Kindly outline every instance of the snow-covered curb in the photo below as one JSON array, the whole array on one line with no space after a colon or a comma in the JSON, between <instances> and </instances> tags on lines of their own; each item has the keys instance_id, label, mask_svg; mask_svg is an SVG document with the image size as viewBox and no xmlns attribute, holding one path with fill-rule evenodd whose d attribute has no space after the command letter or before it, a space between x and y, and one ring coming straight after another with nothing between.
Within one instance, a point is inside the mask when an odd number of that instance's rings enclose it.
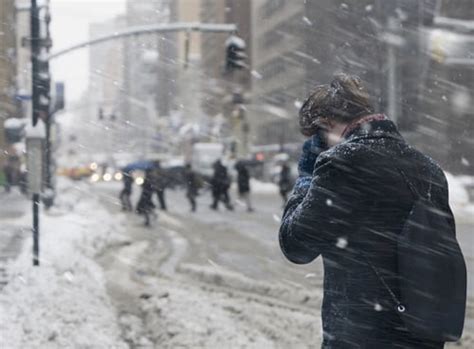
<instances>
[{"instance_id":1,"label":"snow-covered curb","mask_svg":"<svg viewBox=\"0 0 474 349\"><path fill-rule=\"evenodd\" d=\"M111 217L95 198L86 196L82 191L87 190L85 183L73 188L70 184L62 183L63 199L63 207L67 212L56 211L41 216L41 267L32 267L31 256L31 239L26 243L20 256L8 266L9 282L0 295L0 335L3 348L127 348L120 337L120 331L116 323L116 315L107 295L102 270L92 258L116 234L111 227L121 223L112 221ZM25 224L29 224L30 217L25 217Z\"/></svg>"}]
</instances>

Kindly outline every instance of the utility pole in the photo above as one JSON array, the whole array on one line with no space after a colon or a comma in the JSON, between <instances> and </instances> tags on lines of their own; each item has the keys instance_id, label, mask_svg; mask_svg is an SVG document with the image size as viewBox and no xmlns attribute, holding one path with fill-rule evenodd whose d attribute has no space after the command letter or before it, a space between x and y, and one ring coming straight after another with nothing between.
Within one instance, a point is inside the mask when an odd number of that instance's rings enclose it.
<instances>
[{"instance_id":1,"label":"utility pole","mask_svg":"<svg viewBox=\"0 0 474 349\"><path fill-rule=\"evenodd\" d=\"M44 74L48 77L43 85L45 98L44 101L43 109L45 117L46 135L45 150L45 186L48 194L43 197L43 202L46 208L51 207L54 203L54 191L52 169L52 154L51 129L53 121L53 114L51 106L50 90L51 88L50 72L49 59L44 62ZM44 20L45 24L45 33L46 35L44 47L48 56L52 43L50 33L50 27L51 17L49 9L49 0L48 1L45 10Z\"/></svg>"},{"instance_id":2,"label":"utility pole","mask_svg":"<svg viewBox=\"0 0 474 349\"><path fill-rule=\"evenodd\" d=\"M37 125L40 115L39 86L39 67L40 45L40 27L39 12L36 0L31 0L31 52L32 74L32 124L33 128ZM40 193L35 191L32 196L33 212L33 226L32 230L33 234L33 266L39 266L39 215ZM35 154L29 153L29 156L38 156L38 153Z\"/></svg>"}]
</instances>

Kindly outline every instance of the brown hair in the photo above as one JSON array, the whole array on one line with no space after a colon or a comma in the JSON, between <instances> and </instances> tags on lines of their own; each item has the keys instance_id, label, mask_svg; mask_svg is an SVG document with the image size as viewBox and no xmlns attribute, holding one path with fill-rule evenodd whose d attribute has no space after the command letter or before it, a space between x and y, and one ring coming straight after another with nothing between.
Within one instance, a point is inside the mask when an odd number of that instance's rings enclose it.
<instances>
[{"instance_id":1,"label":"brown hair","mask_svg":"<svg viewBox=\"0 0 474 349\"><path fill-rule=\"evenodd\" d=\"M342 122L350 122L373 112L373 108L369 99L369 95L358 76L345 74L341 73L336 75L330 84L317 86L304 103L299 112L299 122L301 131L303 135L310 136L318 132L319 124L322 119L331 120Z\"/></svg>"}]
</instances>

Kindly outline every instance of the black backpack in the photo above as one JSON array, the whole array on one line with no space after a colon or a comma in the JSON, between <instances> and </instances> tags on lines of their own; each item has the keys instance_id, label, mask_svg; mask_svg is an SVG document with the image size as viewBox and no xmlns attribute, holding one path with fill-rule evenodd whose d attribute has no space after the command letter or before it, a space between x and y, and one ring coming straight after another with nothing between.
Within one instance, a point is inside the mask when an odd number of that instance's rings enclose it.
<instances>
[{"instance_id":1,"label":"black backpack","mask_svg":"<svg viewBox=\"0 0 474 349\"><path fill-rule=\"evenodd\" d=\"M447 212L437 207L429 198L421 196L405 174L401 172L415 199L414 203L402 231L398 237L398 272L400 293L399 297L395 295L378 271L367 258L367 261L394 301L396 310L407 328L416 337L439 342L456 341L461 337L465 319L467 281L465 260L455 235L454 219L451 212Z\"/></svg>"}]
</instances>

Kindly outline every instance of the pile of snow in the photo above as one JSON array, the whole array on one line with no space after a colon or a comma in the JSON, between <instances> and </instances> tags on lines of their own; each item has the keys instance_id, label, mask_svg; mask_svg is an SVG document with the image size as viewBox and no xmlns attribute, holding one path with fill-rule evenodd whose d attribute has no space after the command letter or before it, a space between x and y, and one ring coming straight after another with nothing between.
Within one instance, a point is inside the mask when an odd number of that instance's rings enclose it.
<instances>
[{"instance_id":1,"label":"pile of snow","mask_svg":"<svg viewBox=\"0 0 474 349\"><path fill-rule=\"evenodd\" d=\"M111 216L101 207L98 201L81 193L85 188L64 187L62 182L62 192L69 208L62 213L57 209L54 215L41 214L41 240L40 250L41 266L32 267L31 241L28 242L19 258L8 266L9 282L0 294L1 331L2 347L11 349L24 348L127 348L120 337L120 331L116 323L116 316L107 295L102 269L93 261L94 255L112 238L114 224L121 224L111 220ZM29 224L31 217L25 217L25 225Z\"/></svg>"},{"instance_id":2,"label":"pile of snow","mask_svg":"<svg viewBox=\"0 0 474 349\"><path fill-rule=\"evenodd\" d=\"M454 206L463 206L469 204L469 196L465 185L465 181L464 177L456 177L449 173L445 173L448 182L449 190L449 196L450 204Z\"/></svg>"}]
</instances>

